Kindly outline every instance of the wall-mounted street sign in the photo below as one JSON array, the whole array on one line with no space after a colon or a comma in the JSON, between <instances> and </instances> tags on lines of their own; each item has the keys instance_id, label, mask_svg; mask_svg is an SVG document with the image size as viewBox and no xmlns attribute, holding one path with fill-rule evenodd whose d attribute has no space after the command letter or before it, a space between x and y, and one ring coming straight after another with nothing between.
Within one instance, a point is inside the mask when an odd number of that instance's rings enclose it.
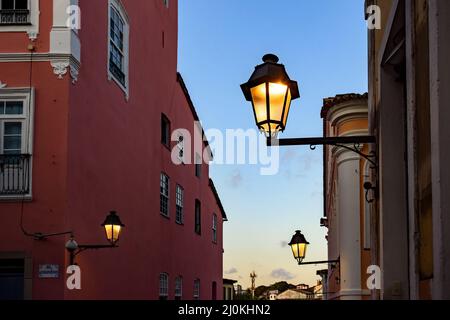
<instances>
[{"instance_id":1,"label":"wall-mounted street sign","mask_svg":"<svg viewBox=\"0 0 450 320\"><path fill-rule=\"evenodd\" d=\"M59 278L59 265L55 264L46 264L42 265L39 265L39 278L44 279L52 279Z\"/></svg>"}]
</instances>

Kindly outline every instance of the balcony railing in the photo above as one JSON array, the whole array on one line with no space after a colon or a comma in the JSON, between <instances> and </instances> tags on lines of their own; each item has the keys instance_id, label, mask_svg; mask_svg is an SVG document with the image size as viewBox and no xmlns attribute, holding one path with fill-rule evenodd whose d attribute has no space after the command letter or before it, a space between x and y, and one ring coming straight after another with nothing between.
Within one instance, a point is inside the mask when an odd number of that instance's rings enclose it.
<instances>
[{"instance_id":1,"label":"balcony railing","mask_svg":"<svg viewBox=\"0 0 450 320\"><path fill-rule=\"evenodd\" d=\"M0 196L8 196L27 195L30 193L31 163L31 155L0 155Z\"/></svg>"},{"instance_id":2,"label":"balcony railing","mask_svg":"<svg viewBox=\"0 0 450 320\"><path fill-rule=\"evenodd\" d=\"M0 25L25 25L30 24L30 11L27 9L0 9Z\"/></svg>"}]
</instances>

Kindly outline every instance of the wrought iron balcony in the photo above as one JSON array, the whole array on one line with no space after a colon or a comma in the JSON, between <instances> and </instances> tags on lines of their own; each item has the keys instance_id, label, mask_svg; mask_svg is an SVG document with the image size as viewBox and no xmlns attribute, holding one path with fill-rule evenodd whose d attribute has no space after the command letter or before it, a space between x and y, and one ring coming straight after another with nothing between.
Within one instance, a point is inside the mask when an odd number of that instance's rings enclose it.
<instances>
[{"instance_id":1,"label":"wrought iron balcony","mask_svg":"<svg viewBox=\"0 0 450 320\"><path fill-rule=\"evenodd\" d=\"M7 196L28 195L30 192L31 168L31 155L19 154L17 155L0 155L0 196Z\"/></svg>"},{"instance_id":2,"label":"wrought iron balcony","mask_svg":"<svg viewBox=\"0 0 450 320\"><path fill-rule=\"evenodd\" d=\"M30 10L26 9L0 9L0 25L26 25L30 24Z\"/></svg>"}]
</instances>

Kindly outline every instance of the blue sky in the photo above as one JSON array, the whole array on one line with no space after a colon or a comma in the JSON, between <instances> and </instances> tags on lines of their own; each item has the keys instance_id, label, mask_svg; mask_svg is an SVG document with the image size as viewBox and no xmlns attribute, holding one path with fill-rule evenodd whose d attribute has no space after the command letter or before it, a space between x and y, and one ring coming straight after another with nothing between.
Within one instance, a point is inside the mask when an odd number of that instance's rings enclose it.
<instances>
[{"instance_id":1,"label":"blue sky","mask_svg":"<svg viewBox=\"0 0 450 320\"><path fill-rule=\"evenodd\" d=\"M245 101L239 86L248 80L255 65L260 64L262 55L275 52L286 67L291 78L299 82L301 99L294 101L286 131L279 137L300 137L319 136L323 133L320 112L323 98L349 92L363 93L367 91L367 30L364 19L363 0L191 0L179 0L179 70L183 76L205 129L214 128L221 130L241 128L245 130L255 128L251 105ZM261 176L257 165L213 165L211 171L230 221L224 225L224 277L238 280L245 288L250 284L249 273L254 270L258 273L257 285L285 280L289 282L314 284L317 278L315 271L327 266L297 266L286 243L297 229L301 229L310 243L307 260L326 259L326 229L320 227L319 221L323 214L322 175L322 148L312 151L307 147L290 147L281 149L280 173L274 176Z\"/></svg>"}]
</instances>

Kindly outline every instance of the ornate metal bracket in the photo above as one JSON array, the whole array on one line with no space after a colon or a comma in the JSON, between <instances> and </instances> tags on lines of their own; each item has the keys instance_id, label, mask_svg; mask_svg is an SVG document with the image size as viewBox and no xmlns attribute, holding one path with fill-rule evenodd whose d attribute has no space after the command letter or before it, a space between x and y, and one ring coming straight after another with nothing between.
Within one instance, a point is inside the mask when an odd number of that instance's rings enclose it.
<instances>
[{"instance_id":1,"label":"ornate metal bracket","mask_svg":"<svg viewBox=\"0 0 450 320\"><path fill-rule=\"evenodd\" d=\"M285 139L267 138L267 144L269 147L274 146L296 146L309 145L311 150L315 150L318 145L327 145L341 147L356 153L368 161L377 169L377 164L375 160L376 156L374 153L369 154L365 154L362 152L360 150L361 145L368 143L373 144L377 141L374 136L351 136L347 137L333 137L311 138L291 138ZM348 146L353 144L353 147Z\"/></svg>"}]
</instances>

